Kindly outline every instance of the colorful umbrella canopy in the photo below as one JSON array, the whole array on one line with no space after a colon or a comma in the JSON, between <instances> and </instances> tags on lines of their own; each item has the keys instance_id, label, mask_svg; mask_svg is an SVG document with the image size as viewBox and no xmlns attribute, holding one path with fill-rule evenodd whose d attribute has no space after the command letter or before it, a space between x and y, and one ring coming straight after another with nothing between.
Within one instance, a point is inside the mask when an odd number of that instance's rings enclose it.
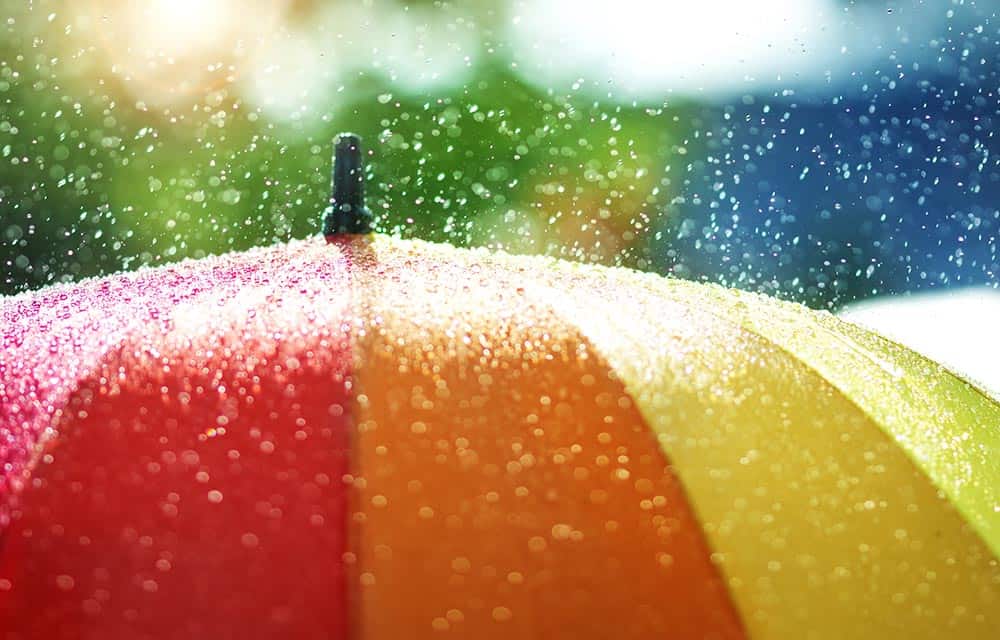
<instances>
[{"instance_id":1,"label":"colorful umbrella canopy","mask_svg":"<svg viewBox=\"0 0 1000 640\"><path fill-rule=\"evenodd\" d=\"M470 637L886 638L988 638L1000 625L1000 407L964 381L913 353L824 313L745 293L631 272L372 236L341 236L331 242L307 241L56 287L0 301L0 460L3 471L0 555L0 628L4 638L386 638L457 634Z\"/></svg>"}]
</instances>

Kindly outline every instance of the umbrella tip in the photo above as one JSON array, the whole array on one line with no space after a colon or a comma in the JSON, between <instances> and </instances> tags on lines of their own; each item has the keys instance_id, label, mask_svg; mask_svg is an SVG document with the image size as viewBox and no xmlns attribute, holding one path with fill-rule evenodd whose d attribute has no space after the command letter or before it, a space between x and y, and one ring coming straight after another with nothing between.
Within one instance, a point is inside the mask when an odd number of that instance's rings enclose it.
<instances>
[{"instance_id":1,"label":"umbrella tip","mask_svg":"<svg viewBox=\"0 0 1000 640\"><path fill-rule=\"evenodd\" d=\"M361 138L355 134L346 132L338 135L334 140L334 161L331 199L324 213L323 234L328 237L344 234L362 234L371 232L372 214L364 205L364 164L361 146Z\"/></svg>"}]
</instances>

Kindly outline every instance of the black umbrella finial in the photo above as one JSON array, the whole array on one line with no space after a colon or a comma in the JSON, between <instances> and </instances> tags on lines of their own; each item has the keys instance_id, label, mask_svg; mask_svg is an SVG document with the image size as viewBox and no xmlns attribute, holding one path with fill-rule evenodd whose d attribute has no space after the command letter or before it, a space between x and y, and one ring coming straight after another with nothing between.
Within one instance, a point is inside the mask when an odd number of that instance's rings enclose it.
<instances>
[{"instance_id":1,"label":"black umbrella finial","mask_svg":"<svg viewBox=\"0 0 1000 640\"><path fill-rule=\"evenodd\" d=\"M342 133L334 139L335 146L332 191L332 195L324 216L323 233L327 237L343 234L363 234L371 232L372 214L364 205L364 166L360 137L351 133Z\"/></svg>"}]
</instances>

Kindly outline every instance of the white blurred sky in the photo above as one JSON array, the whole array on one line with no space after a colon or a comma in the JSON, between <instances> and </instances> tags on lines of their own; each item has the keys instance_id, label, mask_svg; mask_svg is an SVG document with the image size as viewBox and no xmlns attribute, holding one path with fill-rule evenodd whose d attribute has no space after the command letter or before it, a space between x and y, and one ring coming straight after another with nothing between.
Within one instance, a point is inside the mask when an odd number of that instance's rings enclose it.
<instances>
[{"instance_id":1,"label":"white blurred sky","mask_svg":"<svg viewBox=\"0 0 1000 640\"><path fill-rule=\"evenodd\" d=\"M985 286L901 297L885 297L852 305L839 312L842 318L866 327L915 350L978 383L1000 400L1000 341L997 337L997 330L1000 325L1000 291Z\"/></svg>"},{"instance_id":2,"label":"white blurred sky","mask_svg":"<svg viewBox=\"0 0 1000 640\"><path fill-rule=\"evenodd\" d=\"M949 3L945 0L846 3L838 0L619 0L612 2L581 3L576 0L530 0L515 3L517 12L507 32L522 72L541 84L562 84L580 79L597 84L621 97L652 99L669 94L735 94L838 83L903 49L925 48L934 33L945 31Z\"/></svg>"},{"instance_id":3,"label":"white blurred sky","mask_svg":"<svg viewBox=\"0 0 1000 640\"><path fill-rule=\"evenodd\" d=\"M112 61L135 80L136 91L154 91L162 82L156 75L167 69L198 84L197 77L216 65L231 65L245 95L278 117L330 106L348 74L373 73L387 77L387 91L412 92L463 84L485 56L512 68L532 84L561 91L573 86L601 97L655 103L673 95L724 96L838 83L881 65L884 72L899 73L893 66L924 56L937 56L940 45L932 44L934 34L961 27L949 15L950 0L908 0L847 4L839 0L624 0L591 3L574 0L519 0L491 5L490 11L459 6L443 9L384 1L360 3L320 3L307 20L293 20L289 0L271 0L255 9L252 18L240 0L138 0L92 18L117 34L110 43ZM170 99L167 95L141 97Z\"/></svg>"}]
</instances>

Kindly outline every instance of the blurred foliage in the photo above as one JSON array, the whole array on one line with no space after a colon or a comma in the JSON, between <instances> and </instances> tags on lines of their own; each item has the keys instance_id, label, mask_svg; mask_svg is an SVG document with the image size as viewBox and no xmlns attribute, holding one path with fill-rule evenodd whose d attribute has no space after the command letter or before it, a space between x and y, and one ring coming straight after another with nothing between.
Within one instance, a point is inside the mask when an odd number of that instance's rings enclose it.
<instances>
[{"instance_id":1,"label":"blurred foliage","mask_svg":"<svg viewBox=\"0 0 1000 640\"><path fill-rule=\"evenodd\" d=\"M351 130L364 136L369 154L369 206L376 212L379 231L464 245L483 245L604 263L647 268L649 234L641 233L669 193L662 183L667 159L677 152L682 109L668 111L600 104L587 96L540 91L527 85L498 64L481 65L465 83L450 89L421 92L396 90L382 73L356 73L327 101L329 109L293 119L275 117L245 101L236 86L221 86L180 107L153 108L131 97L120 77L93 69L94 62L67 60L59 20L46 20L39 7L7 22L0 45L0 197L3 210L3 294L71 279L304 237L315 233L329 194L331 141L338 131Z\"/></svg>"}]
</instances>

